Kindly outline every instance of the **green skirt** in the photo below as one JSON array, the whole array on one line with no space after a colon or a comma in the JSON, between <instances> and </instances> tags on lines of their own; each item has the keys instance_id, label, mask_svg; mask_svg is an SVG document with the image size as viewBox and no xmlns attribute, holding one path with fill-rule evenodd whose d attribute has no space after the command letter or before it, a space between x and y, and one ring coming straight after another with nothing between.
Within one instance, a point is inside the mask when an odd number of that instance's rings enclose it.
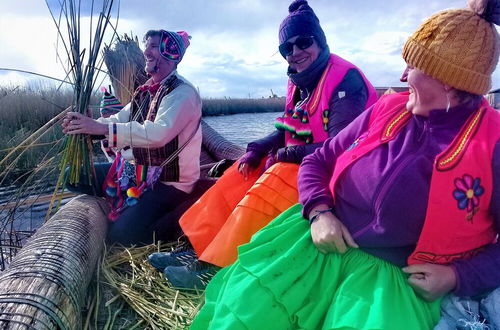
<instances>
[{"instance_id":1,"label":"green skirt","mask_svg":"<svg viewBox=\"0 0 500 330\"><path fill-rule=\"evenodd\" d=\"M302 218L300 204L295 204L254 235L250 243L240 246L238 260L232 265L223 269L213 278L206 291L206 303L194 320L191 329L382 329L413 329L417 330L432 329L439 319L440 300L428 303L417 296L406 280L407 276L397 267L383 260L356 249L350 249L344 254L323 254L312 244L308 222Z\"/></svg>"}]
</instances>

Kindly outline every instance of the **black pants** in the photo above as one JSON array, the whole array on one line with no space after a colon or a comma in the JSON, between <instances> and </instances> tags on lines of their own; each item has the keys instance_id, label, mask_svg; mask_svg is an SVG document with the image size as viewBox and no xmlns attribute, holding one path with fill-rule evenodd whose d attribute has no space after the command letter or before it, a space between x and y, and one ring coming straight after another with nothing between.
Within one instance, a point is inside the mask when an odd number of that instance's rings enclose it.
<instances>
[{"instance_id":1,"label":"black pants","mask_svg":"<svg viewBox=\"0 0 500 330\"><path fill-rule=\"evenodd\" d=\"M118 243L125 246L150 244L154 242L154 236L157 240L168 241L175 240L182 234L178 221L181 215L189 206L193 202L190 195L172 186L157 182L153 187L142 194L139 199L137 204L128 207L123 210L117 220L109 223L107 240L111 243ZM68 184L66 186L71 192L81 193L103 197L104 195L101 188L111 164L107 163L97 163L94 165L96 173L96 182L92 185L84 185L80 184L76 186Z\"/></svg>"}]
</instances>

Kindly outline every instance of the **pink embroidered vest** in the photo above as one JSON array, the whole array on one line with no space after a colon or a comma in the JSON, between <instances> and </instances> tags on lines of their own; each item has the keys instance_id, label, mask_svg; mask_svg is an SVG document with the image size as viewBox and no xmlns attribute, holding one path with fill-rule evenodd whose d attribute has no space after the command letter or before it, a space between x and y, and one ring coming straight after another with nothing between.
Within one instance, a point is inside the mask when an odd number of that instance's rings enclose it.
<instances>
[{"instance_id":1,"label":"pink embroidered vest","mask_svg":"<svg viewBox=\"0 0 500 330\"><path fill-rule=\"evenodd\" d=\"M455 259L466 258L476 253L486 245L493 242L497 236L491 216L488 211L492 192L492 157L495 145L500 138L500 114L489 106L488 102L484 99L479 109L472 113L450 145L436 157L433 169L425 221L415 250L408 259L408 264L425 263L448 263ZM383 96L376 105L371 116L368 131L355 141L351 147L338 157L330 183L331 192L335 199L335 183L344 170L358 159L375 148L394 139L411 118L413 114L405 109L408 98L408 92Z\"/></svg>"},{"instance_id":2,"label":"pink embroidered vest","mask_svg":"<svg viewBox=\"0 0 500 330\"><path fill-rule=\"evenodd\" d=\"M322 142L328 138L329 102L333 92L343 79L348 70L353 68L358 69L353 64L334 54L331 54L327 65L315 89L305 101L294 104L296 93L300 92L290 79L288 83L285 111L282 117L277 118L275 125L278 129L284 129L286 146L299 145L317 142ZM375 103L377 99L376 91L360 70L357 70L362 76L368 91L368 97L365 105L365 109Z\"/></svg>"}]
</instances>

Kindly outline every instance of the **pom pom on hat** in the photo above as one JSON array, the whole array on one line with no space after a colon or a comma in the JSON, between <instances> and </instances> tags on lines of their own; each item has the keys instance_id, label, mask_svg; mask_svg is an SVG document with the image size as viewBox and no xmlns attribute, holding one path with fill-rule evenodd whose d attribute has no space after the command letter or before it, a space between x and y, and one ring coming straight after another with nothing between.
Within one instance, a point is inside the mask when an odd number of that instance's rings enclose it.
<instances>
[{"instance_id":1,"label":"pom pom on hat","mask_svg":"<svg viewBox=\"0 0 500 330\"><path fill-rule=\"evenodd\" d=\"M282 22L279 29L279 43L281 44L292 37L300 35L313 36L322 50L327 46L326 37L322 29L318 18L306 0L296 0L289 5L289 14Z\"/></svg>"},{"instance_id":2,"label":"pom pom on hat","mask_svg":"<svg viewBox=\"0 0 500 330\"><path fill-rule=\"evenodd\" d=\"M468 0L468 8L489 22L500 26L500 0Z\"/></svg>"},{"instance_id":3,"label":"pom pom on hat","mask_svg":"<svg viewBox=\"0 0 500 330\"><path fill-rule=\"evenodd\" d=\"M491 87L491 77L498 62L500 50L500 39L497 31L492 23L500 21L500 0L469 0L469 9L450 9L439 12L427 19L407 41L404 46L402 55L406 62L427 74L457 89L480 95L486 94Z\"/></svg>"},{"instance_id":4,"label":"pom pom on hat","mask_svg":"<svg viewBox=\"0 0 500 330\"><path fill-rule=\"evenodd\" d=\"M113 95L104 87L103 86L100 90L104 92L103 96L101 100L100 109L100 113L102 117L106 118L110 116L119 112L123 107L123 106L117 98Z\"/></svg>"}]
</instances>

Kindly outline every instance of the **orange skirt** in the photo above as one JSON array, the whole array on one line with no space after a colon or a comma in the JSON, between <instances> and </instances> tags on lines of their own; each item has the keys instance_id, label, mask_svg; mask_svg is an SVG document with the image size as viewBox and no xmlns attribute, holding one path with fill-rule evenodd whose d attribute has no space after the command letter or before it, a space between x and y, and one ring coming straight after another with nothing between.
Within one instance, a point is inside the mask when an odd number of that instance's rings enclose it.
<instances>
[{"instance_id":1,"label":"orange skirt","mask_svg":"<svg viewBox=\"0 0 500 330\"><path fill-rule=\"evenodd\" d=\"M266 157L261 163L258 169L251 172L247 180L245 180L242 174L238 172L238 167L239 161L226 170L220 179L195 202L182 216L179 221L181 227L184 233L189 239L197 254L201 255L206 248L216 236L226 221L237 205L256 181L258 179L266 160Z\"/></svg>"},{"instance_id":2,"label":"orange skirt","mask_svg":"<svg viewBox=\"0 0 500 330\"><path fill-rule=\"evenodd\" d=\"M268 224L273 219L291 206L298 202L297 177L299 165L291 163L277 163L271 167L263 174L258 179L224 221L217 234L203 252L198 254L199 259L222 267L232 264L237 259L237 247L242 244L248 243L252 235Z\"/></svg>"}]
</instances>

